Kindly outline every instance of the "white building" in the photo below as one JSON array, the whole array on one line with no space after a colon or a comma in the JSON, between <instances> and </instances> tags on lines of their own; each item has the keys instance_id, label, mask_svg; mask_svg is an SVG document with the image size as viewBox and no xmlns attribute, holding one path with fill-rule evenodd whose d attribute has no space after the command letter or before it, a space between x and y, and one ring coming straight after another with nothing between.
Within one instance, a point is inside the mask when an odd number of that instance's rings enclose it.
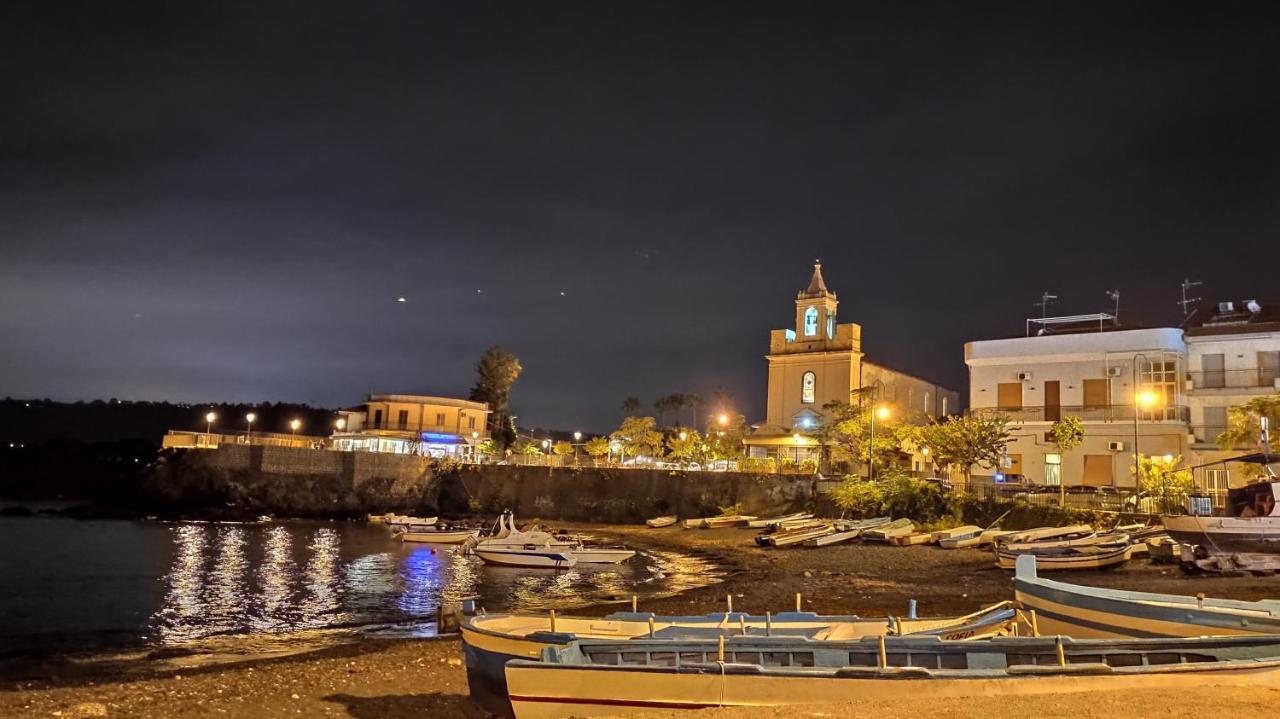
<instances>
[{"instance_id":1,"label":"white building","mask_svg":"<svg viewBox=\"0 0 1280 719\"><path fill-rule=\"evenodd\" d=\"M1190 412L1190 464L1200 465L1216 462L1241 453L1218 450L1216 439L1226 428L1229 408L1242 405L1257 397L1280 392L1280 306L1246 300L1239 302L1221 302L1214 306L1195 310L1184 325L1188 356L1188 375L1185 386ZM1197 479L1208 490L1220 493L1230 484L1238 486L1252 477L1232 475L1232 465L1226 465L1197 472Z\"/></svg>"},{"instance_id":2,"label":"white building","mask_svg":"<svg viewBox=\"0 0 1280 719\"><path fill-rule=\"evenodd\" d=\"M488 439L487 418L490 411L486 403L445 397L393 394L372 394L362 407L342 411L341 427L332 435L333 448L345 451L368 451L439 456L472 457L478 445Z\"/></svg>"},{"instance_id":3,"label":"white building","mask_svg":"<svg viewBox=\"0 0 1280 719\"><path fill-rule=\"evenodd\" d=\"M1136 450L1145 455L1185 455L1189 417L1183 379L1189 354L1180 328L1120 330L1109 315L1091 315L1041 323L1046 329L1036 336L969 342L964 347L969 372L971 412L997 411L1011 419L1012 440L1002 475L1020 475L1035 484L1132 487L1136 484L1132 470ZM1084 445L1065 453L1058 450L1047 433L1054 422L1066 416L1078 416L1085 427Z\"/></svg>"}]
</instances>

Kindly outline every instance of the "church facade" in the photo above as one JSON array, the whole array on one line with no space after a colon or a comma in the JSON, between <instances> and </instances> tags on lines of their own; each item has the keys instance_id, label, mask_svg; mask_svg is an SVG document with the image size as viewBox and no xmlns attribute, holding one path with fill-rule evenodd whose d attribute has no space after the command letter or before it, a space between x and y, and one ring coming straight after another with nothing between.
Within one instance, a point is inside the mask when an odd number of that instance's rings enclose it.
<instances>
[{"instance_id":1,"label":"church facade","mask_svg":"<svg viewBox=\"0 0 1280 719\"><path fill-rule=\"evenodd\" d=\"M755 425L745 441L750 456L806 459L818 457L816 442L807 436L824 421L824 405L833 402L858 402L859 389L875 387L875 402L888 405L896 417L919 421L960 412L958 391L865 360L861 325L837 321L838 296L826 286L820 262L815 264L809 285L796 295L793 327L771 331L768 364L767 416L764 422Z\"/></svg>"}]
</instances>

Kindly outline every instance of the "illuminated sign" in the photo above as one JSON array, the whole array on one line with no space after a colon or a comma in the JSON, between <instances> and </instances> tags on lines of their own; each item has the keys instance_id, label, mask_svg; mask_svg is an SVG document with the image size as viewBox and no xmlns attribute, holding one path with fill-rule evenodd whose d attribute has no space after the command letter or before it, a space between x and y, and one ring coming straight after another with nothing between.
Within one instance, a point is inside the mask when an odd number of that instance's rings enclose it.
<instances>
[{"instance_id":1,"label":"illuminated sign","mask_svg":"<svg viewBox=\"0 0 1280 719\"><path fill-rule=\"evenodd\" d=\"M421 432L421 440L426 442L433 443L456 444L461 442L460 436L453 434L426 432Z\"/></svg>"}]
</instances>

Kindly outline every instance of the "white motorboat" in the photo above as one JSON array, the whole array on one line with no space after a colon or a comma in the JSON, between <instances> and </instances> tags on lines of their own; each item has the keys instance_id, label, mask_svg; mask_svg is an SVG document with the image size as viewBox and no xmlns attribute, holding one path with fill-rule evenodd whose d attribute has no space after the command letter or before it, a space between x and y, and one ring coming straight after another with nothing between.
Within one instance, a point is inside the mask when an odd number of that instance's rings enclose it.
<instances>
[{"instance_id":1,"label":"white motorboat","mask_svg":"<svg viewBox=\"0 0 1280 719\"><path fill-rule=\"evenodd\" d=\"M529 547L477 548L473 551L484 562L491 565L513 567L566 569L574 567L580 560L571 552L533 545Z\"/></svg>"},{"instance_id":2,"label":"white motorboat","mask_svg":"<svg viewBox=\"0 0 1280 719\"><path fill-rule=\"evenodd\" d=\"M576 558L579 563L590 564L618 564L626 562L636 555L636 551L623 548L583 547L579 546L565 551Z\"/></svg>"}]
</instances>

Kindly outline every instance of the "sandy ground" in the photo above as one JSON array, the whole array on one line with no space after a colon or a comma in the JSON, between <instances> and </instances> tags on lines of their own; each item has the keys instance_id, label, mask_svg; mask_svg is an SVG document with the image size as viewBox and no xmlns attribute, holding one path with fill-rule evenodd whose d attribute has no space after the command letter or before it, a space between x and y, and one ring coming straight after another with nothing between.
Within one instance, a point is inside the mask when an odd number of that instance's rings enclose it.
<instances>
[{"instance_id":1,"label":"sandy ground","mask_svg":"<svg viewBox=\"0 0 1280 719\"><path fill-rule=\"evenodd\" d=\"M173 660L150 672L46 677L0 687L0 717L119 716L146 719L176 717L271 717L304 716L380 719L481 716L466 697L466 682L456 638L432 640L373 640L276 659L264 659L214 667L175 668ZM923 616L969 612L984 604L1011 598L1010 573L991 568L991 554L972 550L945 551L929 547L840 546L817 549L766 550L753 547L747 530L694 530L591 526L592 533L611 534L634 545L692 551L716 557L728 571L724 583L645 603L642 609L666 613L702 613L724 609L726 593L734 595L734 608L760 612L792 608L796 592L802 593L806 610L872 615L904 614L909 597L918 599ZM877 719L1036 717L1201 717L1209 710L1239 719L1273 716L1280 691L1202 690L1190 684L1185 692L1059 695L1048 699L974 697L948 701L945 706L877 702L781 709L712 709L696 716L718 719L742 717L830 717L876 714ZM1093 585L1248 599L1280 596L1280 578L1185 578L1179 570L1136 561L1115 571L1072 573L1071 581ZM589 611L603 614L619 607L605 604ZM659 713L646 716L667 717L678 713Z\"/></svg>"}]
</instances>

